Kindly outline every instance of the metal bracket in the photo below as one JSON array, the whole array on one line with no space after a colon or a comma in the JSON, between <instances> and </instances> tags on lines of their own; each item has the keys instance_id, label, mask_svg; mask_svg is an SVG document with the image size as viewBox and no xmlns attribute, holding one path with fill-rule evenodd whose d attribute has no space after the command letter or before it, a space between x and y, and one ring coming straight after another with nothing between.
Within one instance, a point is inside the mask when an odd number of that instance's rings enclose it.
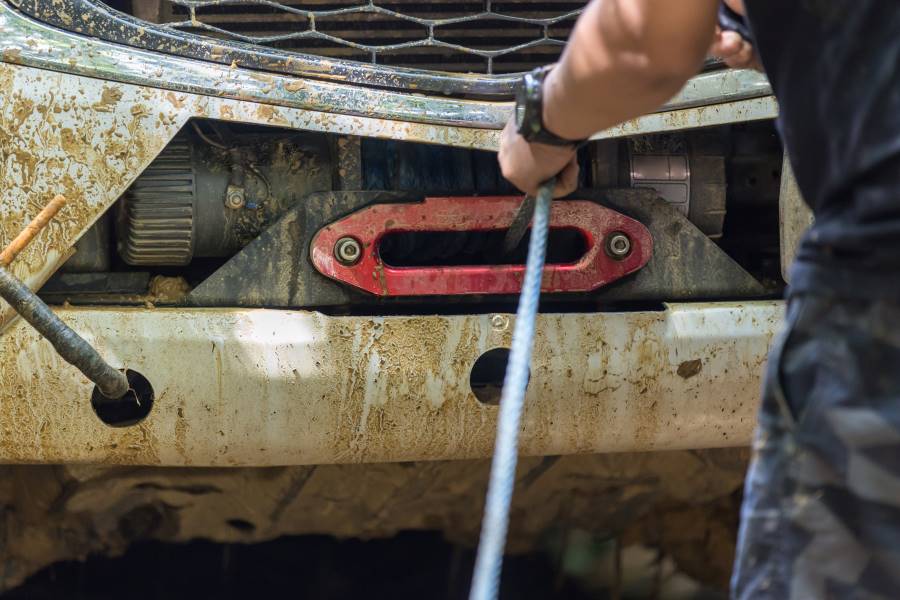
<instances>
[{"instance_id":1,"label":"metal bracket","mask_svg":"<svg viewBox=\"0 0 900 600\"><path fill-rule=\"evenodd\" d=\"M320 307L346 305L368 306L409 302L408 297L391 297L366 292L323 275L312 264L310 239L324 227L376 203L422 202L422 197L407 193L342 191L310 194L191 292L188 301L195 306L294 307ZM590 298L606 302L645 300L686 300L759 297L766 295L766 289L674 208L650 190L626 189L622 190L581 190L579 196L633 218L646 226L653 238L653 256L645 266L631 275L590 293ZM546 301L551 304L572 301L568 295L548 295ZM456 296L455 303L482 302L478 295ZM511 214L516 209L513 205L507 208Z\"/></svg>"},{"instance_id":2,"label":"metal bracket","mask_svg":"<svg viewBox=\"0 0 900 600\"><path fill-rule=\"evenodd\" d=\"M499 264L462 266L394 267L385 263L379 251L380 241L390 232L471 232L502 231L509 227L522 201L521 197L445 197L427 199L418 203L380 204L369 206L321 229L312 240L310 252L312 263L320 273L373 294L384 296L466 295L471 294L511 294L520 291L525 269L523 264ZM554 203L550 221L550 229L574 229L581 233L587 243L587 250L577 262L570 264L547 264L542 283L542 292L583 292L595 289L637 271L650 260L653 245L650 233L641 223L622 214L591 202L574 200ZM333 250L344 237L357 240L364 249L361 258L352 264L342 261ZM622 233L632 241L627 255L615 258L604 251L607 237Z\"/></svg>"}]
</instances>

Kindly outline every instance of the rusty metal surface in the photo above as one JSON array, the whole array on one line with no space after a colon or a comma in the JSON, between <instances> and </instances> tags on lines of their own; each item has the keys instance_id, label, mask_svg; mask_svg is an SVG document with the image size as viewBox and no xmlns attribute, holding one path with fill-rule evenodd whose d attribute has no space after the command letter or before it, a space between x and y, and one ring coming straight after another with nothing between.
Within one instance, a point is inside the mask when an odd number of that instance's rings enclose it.
<instances>
[{"instance_id":1,"label":"rusty metal surface","mask_svg":"<svg viewBox=\"0 0 900 600\"><path fill-rule=\"evenodd\" d=\"M170 90L259 102L272 105L419 124L433 124L490 130L503 128L511 109L511 102L468 100L373 89L333 82L299 78L210 63L131 48L71 34L33 21L0 2L0 60L40 68L80 74L112 81L165 88ZM685 107L712 105L741 98L766 98L771 92L766 78L753 71L725 71L703 74L691 82L665 107L663 112ZM678 115L668 126L653 130L703 126L678 122L690 120L684 115ZM735 120L743 120L749 115L745 112L732 114ZM719 121L732 113L721 111ZM636 129L633 122L627 129Z\"/></svg>"},{"instance_id":2,"label":"rusty metal surface","mask_svg":"<svg viewBox=\"0 0 900 600\"><path fill-rule=\"evenodd\" d=\"M56 356L51 347L23 322L17 321L0 339L0 462L19 462L231 466L374 462L487 457L491 450L498 407L478 403L468 386L471 367L482 352L510 344L510 318L492 320L490 315L443 317L331 317L304 311L183 309L61 309L57 314L96 347L113 365L138 370L152 383L156 398L149 417L134 427L110 428L94 415L89 400L91 388L86 379ZM738 446L750 443L761 373L769 342L782 314L781 302L672 305L660 312L541 315L538 320L531 381L526 401L520 450L526 455L561 454Z\"/></svg>"},{"instance_id":3,"label":"rusty metal surface","mask_svg":"<svg viewBox=\"0 0 900 600\"><path fill-rule=\"evenodd\" d=\"M28 225L0 251L0 267L7 267L18 255L22 250L28 246L42 229L47 226L52 219L66 203L66 198L58 194L51 201L48 205L41 210Z\"/></svg>"}]
</instances>

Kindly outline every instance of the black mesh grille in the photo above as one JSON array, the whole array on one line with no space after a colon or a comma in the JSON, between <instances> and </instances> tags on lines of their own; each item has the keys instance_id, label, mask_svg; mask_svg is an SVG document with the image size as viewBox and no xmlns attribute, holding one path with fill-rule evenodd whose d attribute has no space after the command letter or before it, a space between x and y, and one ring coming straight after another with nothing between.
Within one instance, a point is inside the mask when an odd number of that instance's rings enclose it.
<instances>
[{"instance_id":1,"label":"black mesh grille","mask_svg":"<svg viewBox=\"0 0 900 600\"><path fill-rule=\"evenodd\" d=\"M191 32L211 37L337 58L388 65L459 72L500 73L521 72L556 60L585 2L559 1L459 2L443 0L425 2L409 0L309 0L302 2L280 2L259 0L132 0L132 15L159 23L169 29Z\"/></svg>"}]
</instances>

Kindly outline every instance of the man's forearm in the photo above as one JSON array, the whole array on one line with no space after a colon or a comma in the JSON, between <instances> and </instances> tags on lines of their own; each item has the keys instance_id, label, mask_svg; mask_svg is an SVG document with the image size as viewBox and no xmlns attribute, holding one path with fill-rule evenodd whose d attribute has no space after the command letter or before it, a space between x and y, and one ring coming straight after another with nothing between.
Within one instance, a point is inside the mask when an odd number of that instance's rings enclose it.
<instances>
[{"instance_id":1,"label":"man's forearm","mask_svg":"<svg viewBox=\"0 0 900 600\"><path fill-rule=\"evenodd\" d=\"M717 0L594 0L580 18L560 62L548 76L545 83L543 120L549 130L567 139L582 139L604 129L654 110L671 98L701 66L715 31Z\"/></svg>"}]
</instances>

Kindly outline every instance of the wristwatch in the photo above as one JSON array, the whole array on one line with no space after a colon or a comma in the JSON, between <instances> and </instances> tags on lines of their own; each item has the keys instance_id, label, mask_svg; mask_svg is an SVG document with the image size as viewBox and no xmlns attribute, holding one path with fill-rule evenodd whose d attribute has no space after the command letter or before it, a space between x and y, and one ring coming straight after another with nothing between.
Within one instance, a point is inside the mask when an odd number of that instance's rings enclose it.
<instances>
[{"instance_id":1,"label":"wristwatch","mask_svg":"<svg viewBox=\"0 0 900 600\"><path fill-rule=\"evenodd\" d=\"M528 142L532 142L557 146L580 146L585 140L571 140L562 138L545 128L543 121L543 82L553 65L540 67L524 75L523 80L517 91L516 97L515 114L517 130Z\"/></svg>"}]
</instances>

